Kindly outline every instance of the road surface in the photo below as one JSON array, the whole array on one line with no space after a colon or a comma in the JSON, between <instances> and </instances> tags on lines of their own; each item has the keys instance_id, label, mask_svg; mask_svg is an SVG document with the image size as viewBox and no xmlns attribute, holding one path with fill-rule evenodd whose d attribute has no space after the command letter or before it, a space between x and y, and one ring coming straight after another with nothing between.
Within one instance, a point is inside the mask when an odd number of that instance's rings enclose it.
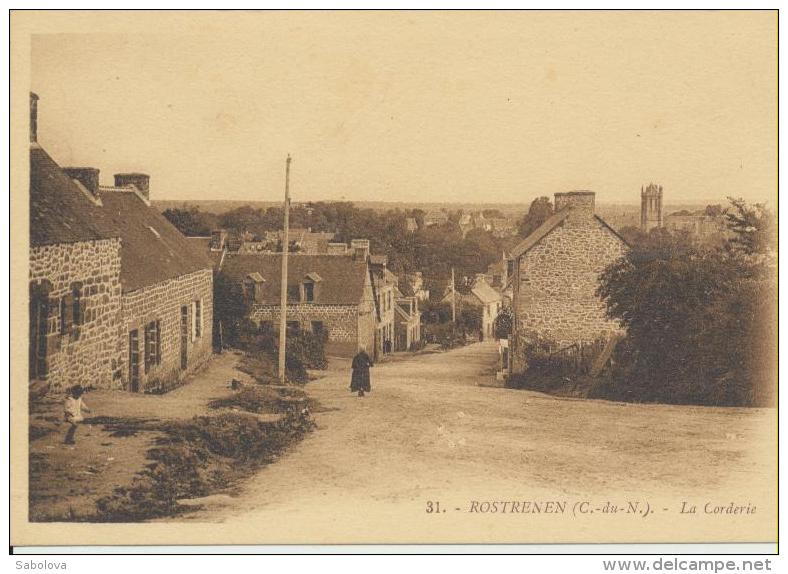
<instances>
[{"instance_id":1,"label":"road surface","mask_svg":"<svg viewBox=\"0 0 788 574\"><path fill-rule=\"evenodd\" d=\"M348 392L350 374L345 363L333 366L327 375L307 387L323 408L315 416L319 428L290 452L243 484L237 497L218 497L219 502L189 516L188 521L217 523L237 541L271 542L293 540L375 542L393 538L412 542L477 540L488 535L498 540L518 541L598 539L609 526L615 540L636 540L648 535L671 539L677 528L690 528L701 540L704 534L763 537L774 530L768 507L774 497L774 438L769 429L776 415L774 410L647 405L558 398L538 393L499 388L493 376L498 352L493 344L480 343L444 353L423 354L376 365L371 371L373 392L362 399ZM589 501L593 507L633 500L660 506L658 514L630 528L621 522L595 523L591 518L543 517L537 522L471 511L475 502L510 500L537 502L542 510L548 501ZM758 502L761 514L737 522L701 516L694 522L679 523L679 506L684 502Z\"/></svg>"}]
</instances>

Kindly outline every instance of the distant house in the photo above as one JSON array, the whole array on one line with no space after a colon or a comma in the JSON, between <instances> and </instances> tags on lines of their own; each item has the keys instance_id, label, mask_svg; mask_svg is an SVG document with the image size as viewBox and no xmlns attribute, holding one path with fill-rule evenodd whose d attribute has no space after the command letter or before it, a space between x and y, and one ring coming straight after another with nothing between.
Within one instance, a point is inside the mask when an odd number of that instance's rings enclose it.
<instances>
[{"instance_id":1,"label":"distant house","mask_svg":"<svg viewBox=\"0 0 788 574\"><path fill-rule=\"evenodd\" d=\"M288 237L291 250L307 254L324 254L329 252L329 244L334 237L334 233L324 232L312 232L311 229L294 228L289 230ZM276 252L281 251L282 247L282 241L284 234L282 230L266 232L263 240L254 245L252 242L246 243L241 247L240 252L252 253L265 251Z\"/></svg>"},{"instance_id":2,"label":"distant house","mask_svg":"<svg viewBox=\"0 0 788 574\"><path fill-rule=\"evenodd\" d=\"M511 220L507 218L494 218L490 220L492 228L492 232L494 236L499 238L508 237L516 234L516 224Z\"/></svg>"},{"instance_id":3,"label":"distant house","mask_svg":"<svg viewBox=\"0 0 788 574\"><path fill-rule=\"evenodd\" d=\"M363 346L371 353L375 346L376 324L376 305L370 273L366 259L349 256L339 257L332 255L312 255L295 253L288 258L287 307L287 323L291 332L308 331L327 334L326 350L331 355L352 356ZM280 322L281 254L258 254L252 255L228 254L222 268L223 274L241 286L249 308L249 318L260 325L276 329Z\"/></svg>"},{"instance_id":4,"label":"distant house","mask_svg":"<svg viewBox=\"0 0 788 574\"><path fill-rule=\"evenodd\" d=\"M479 276L475 282L471 290L471 295L476 298L482 309L482 340L494 340L494 323L503 306L503 298L500 292L495 289L488 284L483 276Z\"/></svg>"},{"instance_id":5,"label":"distant house","mask_svg":"<svg viewBox=\"0 0 788 574\"><path fill-rule=\"evenodd\" d=\"M424 217L424 225L428 227L431 226L438 226L445 225L449 221L447 213L443 210L433 209L428 212Z\"/></svg>"},{"instance_id":6,"label":"distant house","mask_svg":"<svg viewBox=\"0 0 788 574\"><path fill-rule=\"evenodd\" d=\"M413 233L419 230L418 224L416 219L412 217L408 217L407 219L406 217L406 231L410 233Z\"/></svg>"},{"instance_id":7,"label":"distant house","mask_svg":"<svg viewBox=\"0 0 788 574\"><path fill-rule=\"evenodd\" d=\"M449 280L440 303L451 304L453 298L458 310L465 306L480 309L482 322L480 335L482 340L491 340L494 334L493 325L503 306L503 295L488 284L484 274L477 274L471 285L470 290L466 291L457 290L452 294L451 284Z\"/></svg>"},{"instance_id":8,"label":"distant house","mask_svg":"<svg viewBox=\"0 0 788 574\"><path fill-rule=\"evenodd\" d=\"M395 293L397 289L397 277L387 269L387 257L379 255L369 255L369 265L376 305L377 317L375 344L375 356L379 357L394 350L395 326Z\"/></svg>"},{"instance_id":9,"label":"distant house","mask_svg":"<svg viewBox=\"0 0 788 574\"><path fill-rule=\"evenodd\" d=\"M29 294L30 298L30 380L45 380L55 392L76 384L103 388L124 389L132 392L165 390L172 387L209 358L212 352L213 276L211 261L156 210L150 207L149 176L137 173L115 174L113 186L100 186L98 168L61 168L37 143L37 97L31 93Z\"/></svg>"},{"instance_id":10,"label":"distant house","mask_svg":"<svg viewBox=\"0 0 788 574\"><path fill-rule=\"evenodd\" d=\"M418 304L419 300L414 296L409 297L405 296L398 290L395 290L394 349L397 351L404 351L411 350L414 344L418 343L421 339L421 317Z\"/></svg>"},{"instance_id":11,"label":"distant house","mask_svg":"<svg viewBox=\"0 0 788 574\"><path fill-rule=\"evenodd\" d=\"M603 304L596 294L600 275L607 266L625 254L627 247L623 239L595 214L595 193L586 191L555 193L555 214L512 250L513 270L513 308L515 320L511 351L516 372L524 367L521 349L530 338L539 337L553 342L558 346L591 341L618 333L621 329L618 323L607 318Z\"/></svg>"},{"instance_id":12,"label":"distant house","mask_svg":"<svg viewBox=\"0 0 788 574\"><path fill-rule=\"evenodd\" d=\"M724 215L708 215L704 213L683 213L679 212L668 215L664 219L664 227L673 233L680 232L687 233L691 239L699 243L711 243L715 241L722 242L731 235Z\"/></svg>"}]
</instances>

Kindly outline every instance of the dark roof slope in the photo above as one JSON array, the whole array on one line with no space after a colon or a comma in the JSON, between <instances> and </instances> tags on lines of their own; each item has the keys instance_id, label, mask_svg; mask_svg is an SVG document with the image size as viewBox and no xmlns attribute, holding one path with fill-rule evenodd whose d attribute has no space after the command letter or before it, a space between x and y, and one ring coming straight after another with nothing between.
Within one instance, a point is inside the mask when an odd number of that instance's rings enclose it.
<instances>
[{"instance_id":1,"label":"dark roof slope","mask_svg":"<svg viewBox=\"0 0 788 574\"><path fill-rule=\"evenodd\" d=\"M367 263L350 257L327 255L310 255L297 253L288 256L288 284L291 294L288 299L297 303L298 299L294 291L308 274L315 273L322 279L315 293L314 304L341 305L357 305L361 302L367 275ZM262 298L258 302L271 305L278 305L280 301L281 271L281 254L264 254L244 255L227 254L221 271L233 280L241 282L250 274L256 272L260 273L265 281Z\"/></svg>"},{"instance_id":2,"label":"dark roof slope","mask_svg":"<svg viewBox=\"0 0 788 574\"><path fill-rule=\"evenodd\" d=\"M206 255L188 241L165 217L149 206L134 192L117 190L100 192L101 205L94 204L41 148L31 148L31 177L30 200L31 245L44 245L120 237L121 241L121 282L124 293L203 269L212 268L211 262Z\"/></svg>"},{"instance_id":3,"label":"dark roof slope","mask_svg":"<svg viewBox=\"0 0 788 574\"><path fill-rule=\"evenodd\" d=\"M101 194L108 234L119 234L121 238L121 280L124 292L131 291L166 280L181 276L203 269L212 269L212 262L159 212L147 205L133 192L110 192Z\"/></svg>"},{"instance_id":4,"label":"dark roof slope","mask_svg":"<svg viewBox=\"0 0 788 574\"><path fill-rule=\"evenodd\" d=\"M30 246L37 246L103 239L107 237L100 223L101 215L100 208L88 198L43 149L34 146L30 151Z\"/></svg>"}]
</instances>

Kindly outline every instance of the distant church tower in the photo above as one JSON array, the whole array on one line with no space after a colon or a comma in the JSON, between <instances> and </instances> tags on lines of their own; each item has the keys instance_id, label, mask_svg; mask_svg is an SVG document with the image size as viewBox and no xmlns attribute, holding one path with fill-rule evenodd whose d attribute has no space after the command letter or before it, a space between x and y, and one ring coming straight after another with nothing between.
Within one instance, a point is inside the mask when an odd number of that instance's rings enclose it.
<instances>
[{"instance_id":1,"label":"distant church tower","mask_svg":"<svg viewBox=\"0 0 788 574\"><path fill-rule=\"evenodd\" d=\"M662 206L663 192L663 188L652 183L645 187L641 186L641 231L648 233L651 229L663 227L663 211Z\"/></svg>"}]
</instances>

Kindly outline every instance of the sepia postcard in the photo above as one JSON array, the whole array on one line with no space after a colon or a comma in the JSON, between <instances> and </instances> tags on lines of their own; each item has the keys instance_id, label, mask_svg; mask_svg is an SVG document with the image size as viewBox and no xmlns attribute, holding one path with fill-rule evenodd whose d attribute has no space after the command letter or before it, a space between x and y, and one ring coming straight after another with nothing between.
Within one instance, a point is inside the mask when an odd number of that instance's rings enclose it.
<instances>
[{"instance_id":1,"label":"sepia postcard","mask_svg":"<svg viewBox=\"0 0 788 574\"><path fill-rule=\"evenodd\" d=\"M777 11L499 11L11 11L11 546L102 545L773 543L777 542Z\"/></svg>"}]
</instances>

